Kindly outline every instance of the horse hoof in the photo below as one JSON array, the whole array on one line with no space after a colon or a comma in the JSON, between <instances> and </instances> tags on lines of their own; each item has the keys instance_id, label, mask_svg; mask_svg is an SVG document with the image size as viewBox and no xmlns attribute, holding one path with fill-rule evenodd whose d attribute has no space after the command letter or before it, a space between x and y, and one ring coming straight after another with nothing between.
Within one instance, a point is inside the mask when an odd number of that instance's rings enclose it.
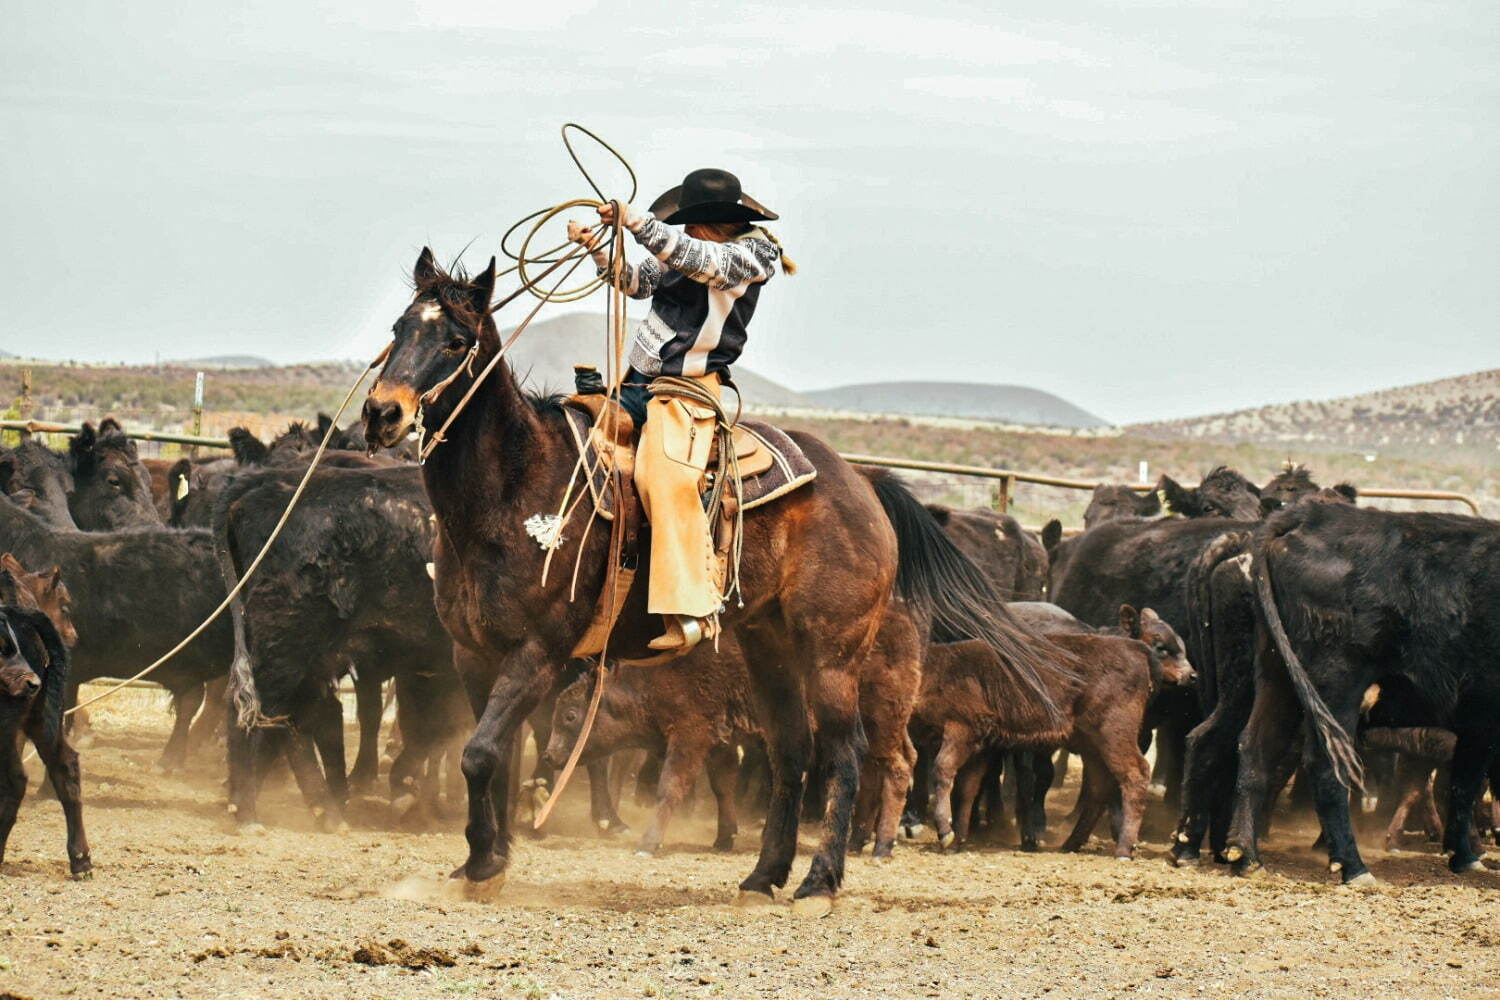
<instances>
[{"instance_id":1,"label":"horse hoof","mask_svg":"<svg viewBox=\"0 0 1500 1000\"><path fill-rule=\"evenodd\" d=\"M1366 871L1348 880L1345 885L1351 887L1372 887L1379 884L1375 876L1370 871Z\"/></svg>"},{"instance_id":2,"label":"horse hoof","mask_svg":"<svg viewBox=\"0 0 1500 1000\"><path fill-rule=\"evenodd\" d=\"M447 898L468 902L492 902L499 898L507 877L504 871L483 880L470 880L462 867L455 871L444 888L443 893Z\"/></svg>"},{"instance_id":3,"label":"horse hoof","mask_svg":"<svg viewBox=\"0 0 1500 1000\"><path fill-rule=\"evenodd\" d=\"M92 867L80 871L72 872L70 876L73 881L91 881L94 876Z\"/></svg>"},{"instance_id":4,"label":"horse hoof","mask_svg":"<svg viewBox=\"0 0 1500 1000\"><path fill-rule=\"evenodd\" d=\"M925 826L919 823L917 824L906 825L901 828L903 836L910 840L916 840L925 833Z\"/></svg>"},{"instance_id":5,"label":"horse hoof","mask_svg":"<svg viewBox=\"0 0 1500 1000\"><path fill-rule=\"evenodd\" d=\"M1477 872L1488 872L1489 870L1480 859L1475 859L1459 867L1455 872L1459 874Z\"/></svg>"},{"instance_id":6,"label":"horse hoof","mask_svg":"<svg viewBox=\"0 0 1500 1000\"><path fill-rule=\"evenodd\" d=\"M715 852L726 853L734 851L734 838L722 839L717 840L713 843L712 848Z\"/></svg>"},{"instance_id":7,"label":"horse hoof","mask_svg":"<svg viewBox=\"0 0 1500 1000\"><path fill-rule=\"evenodd\" d=\"M1242 847L1238 846L1230 846L1223 853L1224 859L1227 863L1236 864L1242 860L1245 853Z\"/></svg>"},{"instance_id":8,"label":"horse hoof","mask_svg":"<svg viewBox=\"0 0 1500 1000\"><path fill-rule=\"evenodd\" d=\"M833 910L833 898L825 895L813 895L805 897L794 899L792 906L792 912L796 917L814 919L828 916Z\"/></svg>"},{"instance_id":9,"label":"horse hoof","mask_svg":"<svg viewBox=\"0 0 1500 1000\"><path fill-rule=\"evenodd\" d=\"M938 844L945 851L952 847L956 840L956 836L953 830L939 836Z\"/></svg>"},{"instance_id":10,"label":"horse hoof","mask_svg":"<svg viewBox=\"0 0 1500 1000\"><path fill-rule=\"evenodd\" d=\"M734 900L734 906L742 908L754 908L772 906L776 902L773 893L741 889Z\"/></svg>"}]
</instances>

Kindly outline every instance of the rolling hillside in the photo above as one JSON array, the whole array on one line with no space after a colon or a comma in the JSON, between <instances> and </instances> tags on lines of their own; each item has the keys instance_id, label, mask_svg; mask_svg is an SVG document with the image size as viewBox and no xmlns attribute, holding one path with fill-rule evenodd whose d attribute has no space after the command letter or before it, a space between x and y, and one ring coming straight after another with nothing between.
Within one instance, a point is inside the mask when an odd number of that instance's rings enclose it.
<instances>
[{"instance_id":1,"label":"rolling hillside","mask_svg":"<svg viewBox=\"0 0 1500 1000\"><path fill-rule=\"evenodd\" d=\"M1159 439L1193 438L1228 443L1293 444L1360 449L1372 452L1388 451L1457 450L1494 457L1500 445L1500 368L1461 376L1324 401L1302 401L1194 418L1141 424L1128 429L1132 434Z\"/></svg>"},{"instance_id":2,"label":"rolling hillside","mask_svg":"<svg viewBox=\"0 0 1500 1000\"><path fill-rule=\"evenodd\" d=\"M910 381L865 383L803 393L820 407L856 412L968 418L999 422L1073 428L1105 427L1108 421L1048 392L1024 386L971 383Z\"/></svg>"}]
</instances>

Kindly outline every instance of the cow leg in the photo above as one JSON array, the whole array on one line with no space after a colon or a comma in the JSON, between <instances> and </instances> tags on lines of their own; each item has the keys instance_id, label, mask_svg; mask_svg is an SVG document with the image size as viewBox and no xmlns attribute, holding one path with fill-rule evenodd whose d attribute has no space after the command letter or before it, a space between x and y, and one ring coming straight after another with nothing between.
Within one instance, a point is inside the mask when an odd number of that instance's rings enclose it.
<instances>
[{"instance_id":1,"label":"cow leg","mask_svg":"<svg viewBox=\"0 0 1500 1000\"><path fill-rule=\"evenodd\" d=\"M1103 777L1105 769L1101 761L1096 758L1091 750L1080 750L1079 754L1083 761L1081 788L1077 808L1077 818L1073 829L1058 850L1069 853L1078 851L1086 844L1099 819L1107 809L1108 804Z\"/></svg>"},{"instance_id":2,"label":"cow leg","mask_svg":"<svg viewBox=\"0 0 1500 1000\"><path fill-rule=\"evenodd\" d=\"M963 845L970 840L974 812L982 789L986 784L986 778L992 774L992 764L999 754L991 752L978 754L968 760L959 771L954 787L953 828L955 845ZM1003 804L997 804L994 808L999 812L1003 812Z\"/></svg>"},{"instance_id":3,"label":"cow leg","mask_svg":"<svg viewBox=\"0 0 1500 1000\"><path fill-rule=\"evenodd\" d=\"M1014 756L1017 763L1017 806L1021 851L1036 852L1045 836L1046 820L1045 805L1046 795L1053 782L1054 770L1051 752L1043 750L1017 751Z\"/></svg>"},{"instance_id":4,"label":"cow leg","mask_svg":"<svg viewBox=\"0 0 1500 1000\"><path fill-rule=\"evenodd\" d=\"M205 701L205 687L201 684L192 684L186 688L172 692L174 715L173 728L159 762L159 766L164 773L170 774L181 770L185 764L192 721Z\"/></svg>"},{"instance_id":5,"label":"cow leg","mask_svg":"<svg viewBox=\"0 0 1500 1000\"><path fill-rule=\"evenodd\" d=\"M227 746L229 778L229 810L240 833L258 833L263 829L258 820L258 795L262 781L285 737L285 729L268 727L253 727L247 729L235 723L229 728Z\"/></svg>"},{"instance_id":6,"label":"cow leg","mask_svg":"<svg viewBox=\"0 0 1500 1000\"><path fill-rule=\"evenodd\" d=\"M909 839L913 839L920 834L931 813L933 765L937 747L941 741L940 736L935 736L924 726L918 728L916 737L909 736L916 751L911 785L906 794L904 809L900 824L903 834Z\"/></svg>"},{"instance_id":7,"label":"cow leg","mask_svg":"<svg viewBox=\"0 0 1500 1000\"><path fill-rule=\"evenodd\" d=\"M717 829L713 848L717 851L729 851L733 849L737 831L737 791L739 762L733 744L719 744L708 751L707 772L710 788L716 798L717 814Z\"/></svg>"},{"instance_id":8,"label":"cow leg","mask_svg":"<svg viewBox=\"0 0 1500 1000\"><path fill-rule=\"evenodd\" d=\"M880 766L872 755L867 754L862 764L849 844L849 852L857 856L871 839L879 810L882 780L879 771Z\"/></svg>"},{"instance_id":9,"label":"cow leg","mask_svg":"<svg viewBox=\"0 0 1500 1000\"><path fill-rule=\"evenodd\" d=\"M1258 845L1265 802L1271 791L1273 774L1282 754L1293 738L1301 715L1301 710L1283 664L1262 638L1258 638L1253 702L1249 717L1239 739L1239 757L1232 814L1224 855L1236 875L1247 875L1261 867Z\"/></svg>"},{"instance_id":10,"label":"cow leg","mask_svg":"<svg viewBox=\"0 0 1500 1000\"><path fill-rule=\"evenodd\" d=\"M1357 882L1361 884L1374 881L1359 852L1353 829L1349 803L1350 790L1335 777L1332 763L1322 743L1311 730L1310 724L1305 731L1303 773L1310 781L1313 799L1327 845L1331 871L1339 873L1344 883ZM1360 699L1365 687L1360 684L1351 696L1346 695L1341 702L1324 698L1335 718L1348 734L1356 731ZM1327 656L1308 668L1312 676L1348 676L1348 666Z\"/></svg>"},{"instance_id":11,"label":"cow leg","mask_svg":"<svg viewBox=\"0 0 1500 1000\"><path fill-rule=\"evenodd\" d=\"M1412 808L1426 797L1430 779L1430 774L1420 778L1411 770L1412 762L1402 761L1398 763L1397 803L1385 833L1385 846L1388 851L1400 846L1407 819Z\"/></svg>"},{"instance_id":12,"label":"cow leg","mask_svg":"<svg viewBox=\"0 0 1500 1000\"><path fill-rule=\"evenodd\" d=\"M210 744L218 735L226 724L228 675L226 674L204 684L203 710L199 712L189 731L188 746L190 751Z\"/></svg>"},{"instance_id":13,"label":"cow leg","mask_svg":"<svg viewBox=\"0 0 1500 1000\"><path fill-rule=\"evenodd\" d=\"M968 727L952 722L944 726L942 741L933 762L933 818L940 847L949 848L956 840L953 821L953 791L956 778L961 768L973 758L978 748L978 742Z\"/></svg>"},{"instance_id":14,"label":"cow leg","mask_svg":"<svg viewBox=\"0 0 1500 1000\"><path fill-rule=\"evenodd\" d=\"M347 780L352 790L362 793L372 789L378 778L380 730L384 707L382 678L372 668L355 672L354 686L359 737L355 762Z\"/></svg>"},{"instance_id":15,"label":"cow leg","mask_svg":"<svg viewBox=\"0 0 1500 1000\"><path fill-rule=\"evenodd\" d=\"M693 739L681 734L673 734L669 739L658 785L657 808L652 821L638 845L638 853L648 855L657 853L662 846L667 828L674 813L692 790L698 774L702 771L709 749L700 739Z\"/></svg>"},{"instance_id":16,"label":"cow leg","mask_svg":"<svg viewBox=\"0 0 1500 1000\"><path fill-rule=\"evenodd\" d=\"M875 827L875 843L872 853L873 858L891 858L902 821L902 814L917 758L917 753L904 727L901 731L902 741L900 760L889 761L882 768L883 789Z\"/></svg>"},{"instance_id":17,"label":"cow leg","mask_svg":"<svg viewBox=\"0 0 1500 1000\"><path fill-rule=\"evenodd\" d=\"M308 732L295 726L288 730L282 744L285 759L306 805L320 828L327 831L329 823L330 810L334 808L330 786L322 768L319 763L315 738Z\"/></svg>"},{"instance_id":18,"label":"cow leg","mask_svg":"<svg viewBox=\"0 0 1500 1000\"><path fill-rule=\"evenodd\" d=\"M335 828L348 826L343 814L349 799L350 791L346 769L346 759L343 735L343 719L342 706L336 690L329 689L313 708L311 741L322 764L321 768L329 798L329 811L323 821L327 826Z\"/></svg>"},{"instance_id":19,"label":"cow leg","mask_svg":"<svg viewBox=\"0 0 1500 1000\"><path fill-rule=\"evenodd\" d=\"M1456 873L1485 870L1475 843L1473 818L1474 808L1489 772L1496 748L1493 722L1485 722L1494 718L1494 712L1477 711L1474 706L1464 706L1464 719L1454 726L1457 739L1451 766L1447 821L1444 828L1443 847L1449 854L1449 868Z\"/></svg>"},{"instance_id":20,"label":"cow leg","mask_svg":"<svg viewBox=\"0 0 1500 1000\"><path fill-rule=\"evenodd\" d=\"M775 643L765 642L748 629L739 629L739 634L749 665L750 696L764 736L772 786L757 866L739 886L741 902L774 896L774 888L785 886L795 854L805 771L811 754L811 731L809 727L804 686L801 677L783 665L783 651Z\"/></svg>"},{"instance_id":21,"label":"cow leg","mask_svg":"<svg viewBox=\"0 0 1500 1000\"><path fill-rule=\"evenodd\" d=\"M1198 863L1205 834L1214 829L1210 841L1216 860L1221 857L1232 803L1237 753L1235 743L1251 709L1253 692L1248 684L1226 685L1221 690L1219 700L1208 717L1188 734L1185 743L1180 816L1170 856L1173 866L1186 866Z\"/></svg>"},{"instance_id":22,"label":"cow leg","mask_svg":"<svg viewBox=\"0 0 1500 1000\"><path fill-rule=\"evenodd\" d=\"M49 743L46 739L42 719L35 718L28 723L27 733L45 766L53 789L64 812L67 834L67 849L71 874L76 879L88 878L93 869L83 822L81 794L81 773L78 754L59 731L55 741ZM24 793L25 781L23 773L20 787ZM0 817L0 826L4 825L3 817Z\"/></svg>"},{"instance_id":23,"label":"cow leg","mask_svg":"<svg viewBox=\"0 0 1500 1000\"><path fill-rule=\"evenodd\" d=\"M590 787L590 813L596 828L602 836L617 835L628 831L628 827L617 813L612 789L610 757L589 761L586 766Z\"/></svg>"},{"instance_id":24,"label":"cow leg","mask_svg":"<svg viewBox=\"0 0 1500 1000\"><path fill-rule=\"evenodd\" d=\"M6 846L27 788L26 774L21 762L20 745L13 732L0 732L0 865L4 862Z\"/></svg>"},{"instance_id":25,"label":"cow leg","mask_svg":"<svg viewBox=\"0 0 1500 1000\"><path fill-rule=\"evenodd\" d=\"M1151 766L1133 744L1124 738L1128 731L1128 719L1105 729L1101 736L1106 743L1098 749L1099 757L1119 791L1119 808L1115 823L1116 857L1129 860L1132 856L1144 815L1151 774Z\"/></svg>"},{"instance_id":26,"label":"cow leg","mask_svg":"<svg viewBox=\"0 0 1500 1000\"><path fill-rule=\"evenodd\" d=\"M859 709L859 683L854 661L840 661L825 640L814 639L814 643L826 646L811 661L815 670L810 687L813 714L817 724L816 750L824 799L822 835L808 872L793 896L798 900L814 897L832 899L842 885L853 809L861 764L868 744ZM847 648L853 645L844 636L837 646Z\"/></svg>"}]
</instances>

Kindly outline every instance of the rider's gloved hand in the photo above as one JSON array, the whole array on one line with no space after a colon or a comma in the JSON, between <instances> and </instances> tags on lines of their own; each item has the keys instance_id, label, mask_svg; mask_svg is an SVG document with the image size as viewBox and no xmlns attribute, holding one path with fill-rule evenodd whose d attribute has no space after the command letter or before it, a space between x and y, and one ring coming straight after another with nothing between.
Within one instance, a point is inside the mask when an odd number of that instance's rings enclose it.
<instances>
[{"instance_id":1,"label":"rider's gloved hand","mask_svg":"<svg viewBox=\"0 0 1500 1000\"><path fill-rule=\"evenodd\" d=\"M615 220L615 205L619 204L621 219L621 225L632 232L637 232L641 225L651 216L638 211L627 203L607 202L598 208L601 225L606 226L613 225Z\"/></svg>"},{"instance_id":2,"label":"rider's gloved hand","mask_svg":"<svg viewBox=\"0 0 1500 1000\"><path fill-rule=\"evenodd\" d=\"M567 223L567 236L570 241L577 243L590 250L596 249L602 240L602 235L597 233L590 227L585 226L570 218Z\"/></svg>"}]
</instances>

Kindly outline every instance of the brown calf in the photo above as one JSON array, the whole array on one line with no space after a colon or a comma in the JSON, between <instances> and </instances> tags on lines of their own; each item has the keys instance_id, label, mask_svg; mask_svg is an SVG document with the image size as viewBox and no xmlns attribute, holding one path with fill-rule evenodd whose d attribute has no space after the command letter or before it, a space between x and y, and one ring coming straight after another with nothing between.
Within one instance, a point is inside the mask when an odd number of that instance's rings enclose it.
<instances>
[{"instance_id":1,"label":"brown calf","mask_svg":"<svg viewBox=\"0 0 1500 1000\"><path fill-rule=\"evenodd\" d=\"M1122 627L1128 634L1150 636L1153 641L1099 634L1054 634L1047 636L1077 676L1072 681L1049 675L1052 694L1064 714L1056 725L1039 724L1020 700L1025 696L1004 684L994 653L974 641L931 646L928 653L916 716L943 731L943 741L935 765L936 796L935 817L941 844L947 846L967 836L970 809L983 769L968 766L981 746L1002 746L1020 749L1051 749L1062 745L1082 756L1085 766L1080 816L1061 850L1080 849L1118 789L1121 806L1116 855L1131 858L1143 811L1150 770L1137 741L1154 683L1184 683L1193 676L1184 656L1172 656L1165 664L1153 647L1166 637L1155 635L1162 620L1148 609L1139 615L1127 606L1122 609ZM960 781L956 826L952 794L955 781Z\"/></svg>"}]
</instances>

